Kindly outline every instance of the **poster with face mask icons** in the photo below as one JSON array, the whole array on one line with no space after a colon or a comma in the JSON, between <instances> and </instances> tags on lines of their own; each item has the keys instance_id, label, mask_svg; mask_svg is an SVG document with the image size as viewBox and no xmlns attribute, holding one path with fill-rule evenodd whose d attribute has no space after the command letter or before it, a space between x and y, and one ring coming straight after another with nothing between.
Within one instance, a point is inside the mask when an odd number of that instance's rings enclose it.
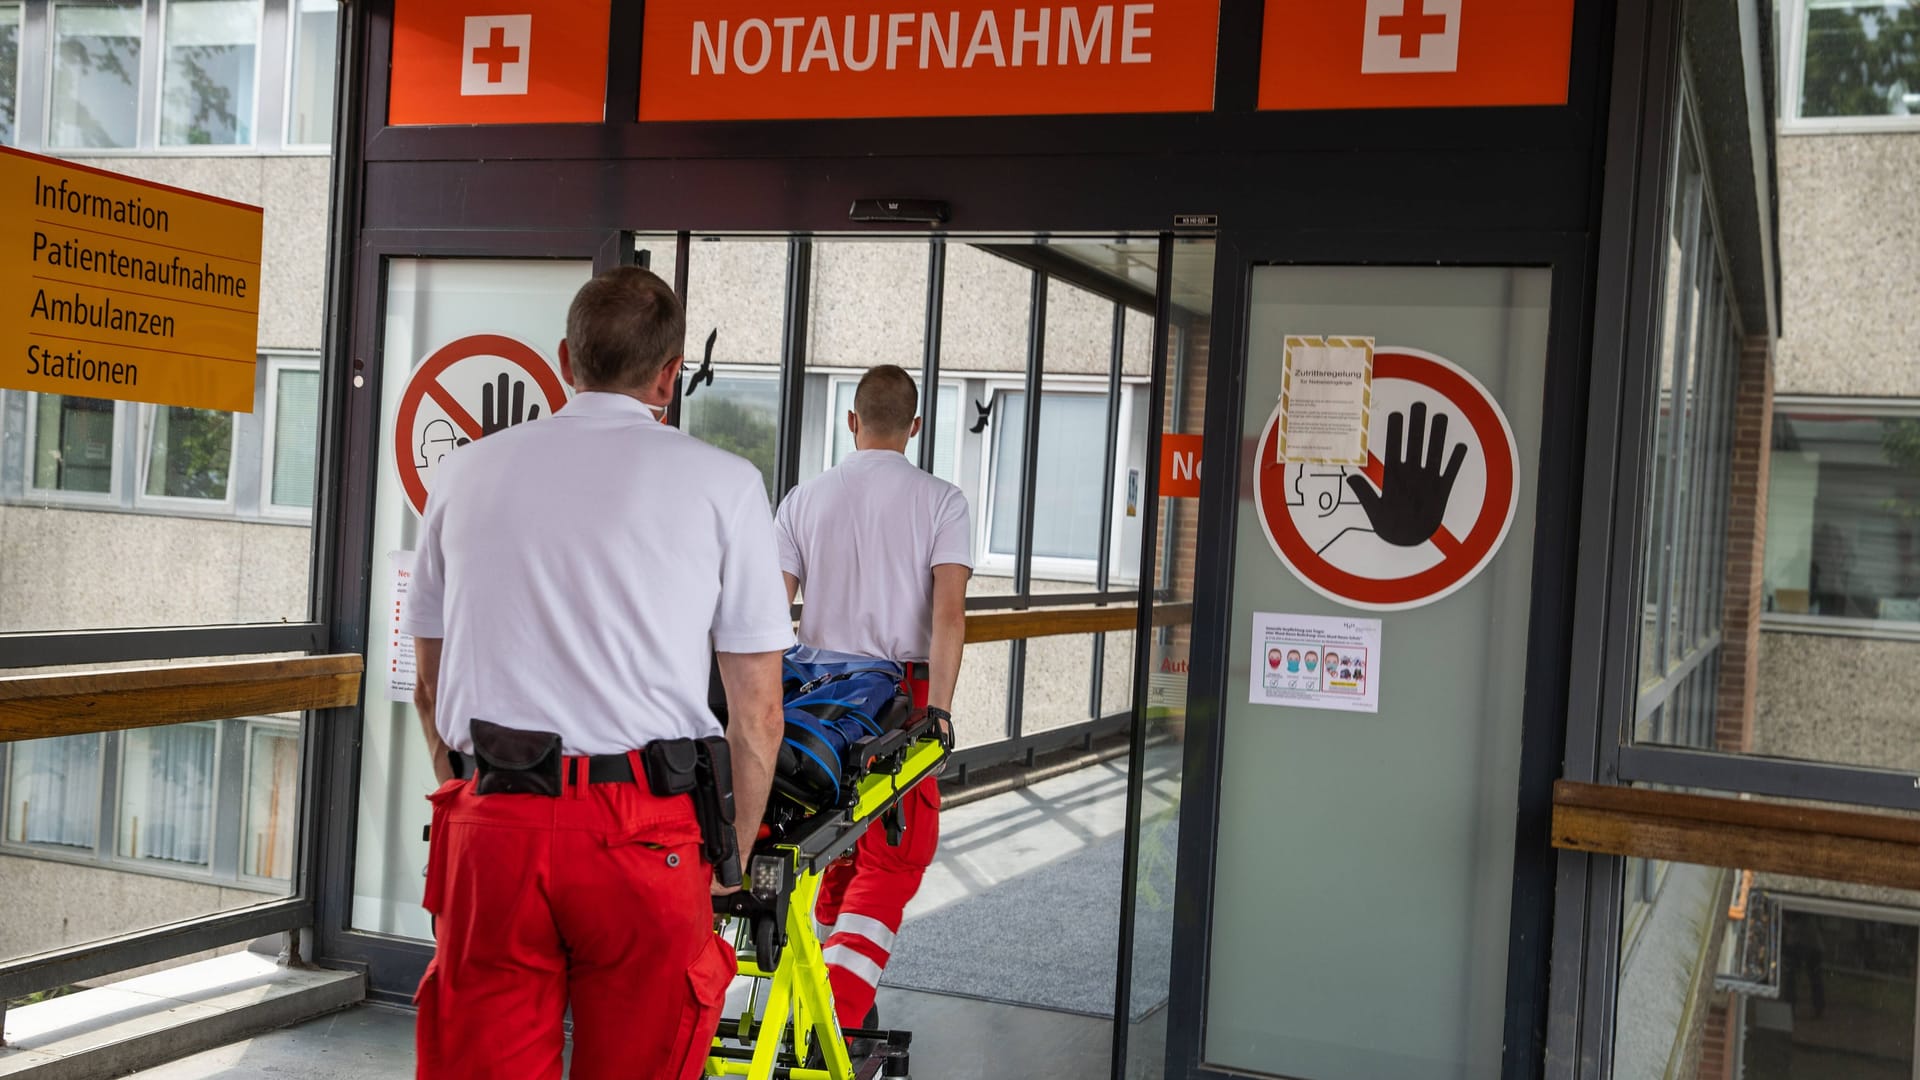
<instances>
[{"instance_id":1,"label":"poster with face mask icons","mask_svg":"<svg viewBox=\"0 0 1920 1080\"><path fill-rule=\"evenodd\" d=\"M554 414L564 406L569 396L554 364L529 343L506 335L486 333L466 335L435 350L413 370L400 400L392 459L410 508L422 515L440 465L455 449L492 432Z\"/></svg>"},{"instance_id":2,"label":"poster with face mask icons","mask_svg":"<svg viewBox=\"0 0 1920 1080\"><path fill-rule=\"evenodd\" d=\"M1253 617L1253 654L1249 696L1251 704L1377 713L1382 620L1342 617L1257 613Z\"/></svg>"}]
</instances>

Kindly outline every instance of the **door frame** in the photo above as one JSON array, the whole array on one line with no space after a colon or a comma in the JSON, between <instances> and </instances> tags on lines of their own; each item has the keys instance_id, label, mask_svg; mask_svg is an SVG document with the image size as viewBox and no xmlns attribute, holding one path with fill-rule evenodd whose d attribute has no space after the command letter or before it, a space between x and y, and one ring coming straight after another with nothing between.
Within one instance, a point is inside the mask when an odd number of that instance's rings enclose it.
<instances>
[{"instance_id":1,"label":"door frame","mask_svg":"<svg viewBox=\"0 0 1920 1080\"><path fill-rule=\"evenodd\" d=\"M1552 784L1559 779L1567 734L1566 713L1580 529L1580 480L1585 461L1594 243L1588 234L1543 232L1493 235L1472 229L1357 237L1284 230L1223 230L1216 255L1213 353L1209 357L1200 518L1215 525L1199 537L1177 889L1166 1075L1223 1080L1233 1074L1205 1064L1205 1016L1224 743L1221 718L1227 701L1232 587L1240 497L1253 451L1242 439L1252 270L1263 265L1544 266L1552 272L1540 458L1522 465L1538 472L1519 785L1516 794L1514 877L1502 1080L1521 1080L1544 1075L1557 858L1548 840Z\"/></svg>"}]
</instances>

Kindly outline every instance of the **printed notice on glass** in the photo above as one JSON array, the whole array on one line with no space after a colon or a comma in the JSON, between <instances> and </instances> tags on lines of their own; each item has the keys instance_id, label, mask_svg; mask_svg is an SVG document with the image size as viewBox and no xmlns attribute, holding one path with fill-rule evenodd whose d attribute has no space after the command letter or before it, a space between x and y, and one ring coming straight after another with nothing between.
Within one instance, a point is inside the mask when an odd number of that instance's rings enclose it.
<instances>
[{"instance_id":1,"label":"printed notice on glass","mask_svg":"<svg viewBox=\"0 0 1920 1080\"><path fill-rule=\"evenodd\" d=\"M401 621L415 561L415 552L399 550L389 552L391 595L390 621L388 625L389 649L389 670L387 682L387 696L390 701L412 703L417 680L414 638L401 630Z\"/></svg>"},{"instance_id":2,"label":"printed notice on glass","mask_svg":"<svg viewBox=\"0 0 1920 1080\"><path fill-rule=\"evenodd\" d=\"M1255 704L1378 713L1382 623L1377 619L1262 613L1253 614L1253 649L1250 684L1250 703Z\"/></svg>"},{"instance_id":3,"label":"printed notice on glass","mask_svg":"<svg viewBox=\"0 0 1920 1080\"><path fill-rule=\"evenodd\" d=\"M1368 439L1375 339L1366 337L1288 336L1285 340L1284 366L1275 461L1365 467L1368 463Z\"/></svg>"}]
</instances>

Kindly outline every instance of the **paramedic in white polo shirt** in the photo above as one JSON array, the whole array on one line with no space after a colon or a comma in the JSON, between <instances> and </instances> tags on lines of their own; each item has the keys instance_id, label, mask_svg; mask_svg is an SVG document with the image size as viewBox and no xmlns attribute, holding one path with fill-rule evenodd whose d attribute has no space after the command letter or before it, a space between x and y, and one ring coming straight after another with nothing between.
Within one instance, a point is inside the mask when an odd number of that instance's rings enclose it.
<instances>
[{"instance_id":1,"label":"paramedic in white polo shirt","mask_svg":"<svg viewBox=\"0 0 1920 1080\"><path fill-rule=\"evenodd\" d=\"M904 455L909 440L920 431L916 387L904 368L883 364L861 378L847 422L857 448L839 464L789 493L775 518L789 598L803 594L799 639L804 645L909 664L908 684L917 707L924 707L950 732L950 711L964 645L966 585L972 568L968 504L960 489L920 469ZM838 1017L849 1025L869 1018L882 969L889 959L905 906L917 891L938 843L939 791L931 777L903 798L901 842L889 845L885 829L871 829L860 839L851 860L835 864L824 877L814 916L829 929L825 951Z\"/></svg>"},{"instance_id":2,"label":"paramedic in white polo shirt","mask_svg":"<svg viewBox=\"0 0 1920 1080\"><path fill-rule=\"evenodd\" d=\"M782 731L779 658L792 642L767 498L755 466L657 422L683 366L684 315L670 288L651 272L627 267L594 277L572 300L559 360L577 395L553 417L511 427L454 451L442 466L424 516L403 628L416 636L419 712L437 775L424 906L436 916L436 955L418 990L417 1040L420 1077L559 1078L565 1013L572 1009L574 1078L690 1078L700 1073L735 966L733 950L713 933L710 893L726 891L705 859L693 795L697 770L666 750L730 752L736 823L708 831L749 851L763 811ZM709 651L716 652L732 721L720 748L691 741L721 735L708 703Z\"/></svg>"}]
</instances>

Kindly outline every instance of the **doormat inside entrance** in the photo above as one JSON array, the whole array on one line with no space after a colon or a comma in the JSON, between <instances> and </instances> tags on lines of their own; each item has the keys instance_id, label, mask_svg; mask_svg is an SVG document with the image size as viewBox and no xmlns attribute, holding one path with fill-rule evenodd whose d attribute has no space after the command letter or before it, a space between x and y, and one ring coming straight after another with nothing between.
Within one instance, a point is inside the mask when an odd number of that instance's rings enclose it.
<instances>
[{"instance_id":1,"label":"doormat inside entrance","mask_svg":"<svg viewBox=\"0 0 1920 1080\"><path fill-rule=\"evenodd\" d=\"M1108 1018L1113 1016L1123 838L1116 835L1097 841L1082 851L905 922L882 980L882 985ZM1130 1021L1139 1021L1166 1001L1172 920L1174 818L1169 816L1150 823L1137 921ZM1167 844L1165 858L1154 857L1161 843Z\"/></svg>"}]
</instances>

